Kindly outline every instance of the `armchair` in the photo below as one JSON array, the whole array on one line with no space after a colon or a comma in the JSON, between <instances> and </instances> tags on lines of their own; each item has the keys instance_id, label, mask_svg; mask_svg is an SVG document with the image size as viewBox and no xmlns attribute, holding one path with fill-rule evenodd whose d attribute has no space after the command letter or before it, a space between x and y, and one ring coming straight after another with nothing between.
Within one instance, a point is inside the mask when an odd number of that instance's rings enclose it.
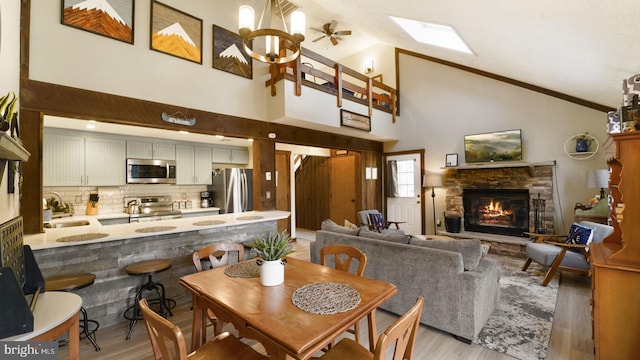
<instances>
[{"instance_id":1,"label":"armchair","mask_svg":"<svg viewBox=\"0 0 640 360\"><path fill-rule=\"evenodd\" d=\"M404 223L402 222L385 220L382 214L378 210L372 209L374 210L363 210L358 212L358 216L360 220L360 225L368 228L369 230L374 231L381 233L404 235L404 231L399 228L399 224ZM391 224L395 226L395 229L390 229Z\"/></svg>"},{"instance_id":2,"label":"armchair","mask_svg":"<svg viewBox=\"0 0 640 360\"><path fill-rule=\"evenodd\" d=\"M550 281L558 270L574 272L589 275L591 267L589 259L588 248L589 244L572 244L559 241L568 235L541 234L531 233L526 233L537 239L526 246L526 254L528 257L523 266L522 271L526 271L533 261L549 268L541 284L546 287ZM592 236L591 243L601 242L605 238L613 232L613 227L607 225L586 221L582 221L578 224L592 229Z\"/></svg>"}]
</instances>

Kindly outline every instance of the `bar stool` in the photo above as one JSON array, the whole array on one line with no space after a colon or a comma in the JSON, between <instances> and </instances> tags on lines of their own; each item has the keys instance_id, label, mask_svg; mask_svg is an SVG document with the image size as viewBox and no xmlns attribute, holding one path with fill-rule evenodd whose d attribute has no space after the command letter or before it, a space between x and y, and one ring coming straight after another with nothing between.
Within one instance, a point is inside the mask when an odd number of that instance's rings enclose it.
<instances>
[{"instance_id":1,"label":"bar stool","mask_svg":"<svg viewBox=\"0 0 640 360\"><path fill-rule=\"evenodd\" d=\"M85 288L93 284L96 277L93 273L76 273L74 274L70 274L54 276L46 279L45 282L45 291L62 291L69 292ZM98 329L100 325L97 321L88 319L87 311L82 305L80 309L82 316L80 324L81 332L91 342L95 349L95 351L99 351L100 349L95 339L95 333ZM89 324L91 324L96 327L90 328Z\"/></svg>"},{"instance_id":2,"label":"bar stool","mask_svg":"<svg viewBox=\"0 0 640 360\"><path fill-rule=\"evenodd\" d=\"M139 305L139 301L143 298L144 291L155 291L158 297L148 302L151 304L158 304L158 309L157 313L164 317L168 315L172 316L171 308L176 306L175 300L166 297L165 292L165 288L162 283L153 282L152 275L170 269L172 265L171 260L165 259L151 260L143 261L128 265L125 269L128 274L134 276L148 276L148 281L138 288L133 305L126 309L124 313L124 318L130 321L129 328L126 340L129 340L134 327L138 320L143 320Z\"/></svg>"}]
</instances>

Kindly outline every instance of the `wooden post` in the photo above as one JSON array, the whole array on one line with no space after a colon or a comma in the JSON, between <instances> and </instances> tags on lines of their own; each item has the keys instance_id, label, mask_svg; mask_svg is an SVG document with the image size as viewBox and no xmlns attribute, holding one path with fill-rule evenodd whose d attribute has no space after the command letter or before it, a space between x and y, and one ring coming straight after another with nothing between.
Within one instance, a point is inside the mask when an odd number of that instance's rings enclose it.
<instances>
[{"instance_id":1,"label":"wooden post","mask_svg":"<svg viewBox=\"0 0 640 360\"><path fill-rule=\"evenodd\" d=\"M335 83L337 94L337 107L340 108L342 107L342 65L336 63L334 67L335 69Z\"/></svg>"}]
</instances>

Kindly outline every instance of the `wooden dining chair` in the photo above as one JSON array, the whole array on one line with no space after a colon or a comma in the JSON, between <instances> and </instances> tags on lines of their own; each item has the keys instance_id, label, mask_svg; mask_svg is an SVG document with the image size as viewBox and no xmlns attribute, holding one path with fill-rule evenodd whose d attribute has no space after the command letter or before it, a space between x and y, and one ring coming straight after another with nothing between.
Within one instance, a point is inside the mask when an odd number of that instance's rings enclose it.
<instances>
[{"instance_id":1,"label":"wooden dining chair","mask_svg":"<svg viewBox=\"0 0 640 360\"><path fill-rule=\"evenodd\" d=\"M367 258L366 254L357 248L347 245L330 245L320 249L320 264L327 267L327 258L332 256L333 260L334 268L341 271L350 272L351 266L354 259L358 261L358 267L356 273L359 276L363 276L367 262ZM355 341L359 343L359 321L355 323L354 328L346 331L355 335Z\"/></svg>"},{"instance_id":2,"label":"wooden dining chair","mask_svg":"<svg viewBox=\"0 0 640 360\"><path fill-rule=\"evenodd\" d=\"M239 243L225 242L218 242L206 246L193 253L192 258L193 264L197 272L211 269L223 266L228 265L231 258L230 253L237 253L237 261L239 262L244 260L244 245ZM214 335L220 334L222 326L213 312L208 308L206 312L206 317L202 316L202 343L206 342L206 329L209 323L213 325ZM210 263L203 268L203 262L208 262Z\"/></svg>"},{"instance_id":3,"label":"wooden dining chair","mask_svg":"<svg viewBox=\"0 0 640 360\"><path fill-rule=\"evenodd\" d=\"M319 358L325 360L351 359L349 360L370 359L377 360L386 358L386 353L389 348L393 348L393 355L390 359L397 360L411 360L420 318L422 312L424 300L423 297L418 297L416 303L404 314L393 323L379 336L373 354L356 342L348 338L344 338Z\"/></svg>"},{"instance_id":4,"label":"wooden dining chair","mask_svg":"<svg viewBox=\"0 0 640 360\"><path fill-rule=\"evenodd\" d=\"M218 359L223 360L230 359L255 360L267 358L254 350L227 332L218 335L191 353L187 353L187 347L183 333L179 327L150 309L146 299L141 299L139 304L142 315L152 347L155 360L165 360L176 359L180 360L193 359Z\"/></svg>"}]
</instances>

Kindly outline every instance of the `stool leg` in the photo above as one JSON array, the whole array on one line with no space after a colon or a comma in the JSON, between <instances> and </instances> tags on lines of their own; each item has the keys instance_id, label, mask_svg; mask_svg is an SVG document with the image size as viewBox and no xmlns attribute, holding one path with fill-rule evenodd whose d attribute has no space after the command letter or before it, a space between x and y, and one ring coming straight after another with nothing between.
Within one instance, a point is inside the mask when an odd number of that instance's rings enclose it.
<instances>
[{"instance_id":1,"label":"stool leg","mask_svg":"<svg viewBox=\"0 0 640 360\"><path fill-rule=\"evenodd\" d=\"M96 341L89 331L89 322L87 313L86 308L82 307L80 308L83 318L83 333L85 334L86 338L88 338L94 347L96 352L100 350L100 348ZM97 326L96 329L97 331Z\"/></svg>"},{"instance_id":2,"label":"stool leg","mask_svg":"<svg viewBox=\"0 0 640 360\"><path fill-rule=\"evenodd\" d=\"M165 289L164 285L160 283L155 284L161 288L160 301L160 311L163 312L163 307L170 316L173 316L172 312L167 304L168 299L166 297Z\"/></svg>"},{"instance_id":3,"label":"stool leg","mask_svg":"<svg viewBox=\"0 0 640 360\"><path fill-rule=\"evenodd\" d=\"M146 284L145 286L140 287L136 294L133 307L133 314L130 320L128 333L126 339L127 340L129 340L131 336L132 331L135 326L140 315L139 301L140 301L142 296L142 292L145 288ZM125 313L126 315L126 310Z\"/></svg>"}]
</instances>

